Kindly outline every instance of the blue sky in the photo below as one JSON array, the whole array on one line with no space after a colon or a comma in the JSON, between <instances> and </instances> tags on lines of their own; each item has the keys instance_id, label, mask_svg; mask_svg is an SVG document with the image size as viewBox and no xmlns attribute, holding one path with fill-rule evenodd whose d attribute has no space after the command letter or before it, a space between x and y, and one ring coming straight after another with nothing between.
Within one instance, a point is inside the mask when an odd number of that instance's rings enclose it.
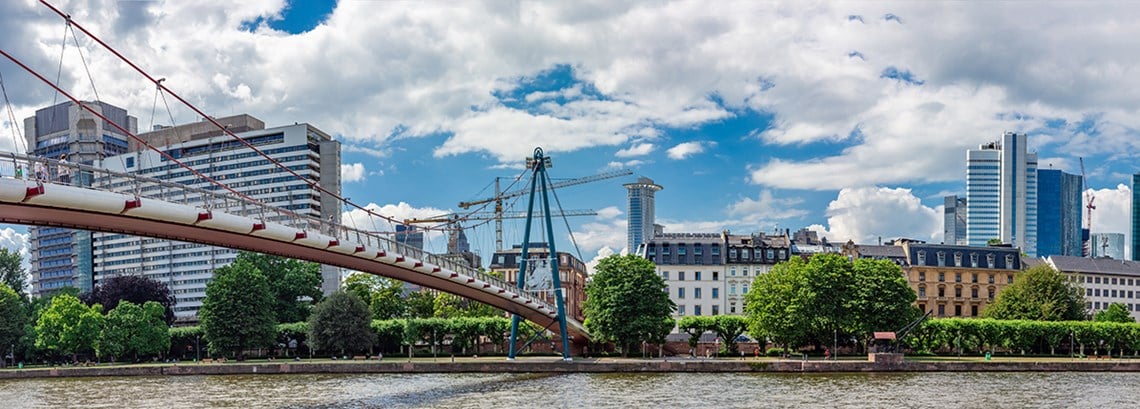
<instances>
[{"instance_id":1,"label":"blue sky","mask_svg":"<svg viewBox=\"0 0 1140 409\"><path fill-rule=\"evenodd\" d=\"M182 2L58 2L77 20L157 75L168 77L167 85L217 116L248 112L272 125L306 121L343 140L344 196L397 217L419 217L459 210L457 202L488 196L493 178L518 176L524 158L539 145L554 159L553 178L575 178L626 167L636 175L568 188L558 193L566 209L595 209L600 215L569 220L584 258L620 251L625 242L625 183L646 175L665 187L657 196L657 220L672 232L763 231L809 227L836 241L868 242L902 236L940 242L942 195L964 192L964 152L1009 131L1026 132L1043 162L1077 174L1078 157L1083 157L1099 204L1093 231L1127 233L1130 179L1140 148L1140 101L1129 90L1140 87L1138 5L1114 2L1079 5L1065 3L847 2L804 4L800 2L498 3L312 1L262 0L238 4ZM0 22L12 29L0 44L45 73L59 65L60 21L33 2L0 5ZM83 37L79 38L104 100L128 108L143 128L150 123L153 89ZM0 60L18 118L52 102L51 91ZM63 84L81 96L94 96L74 46L64 56ZM469 233L475 248L490 254L494 233L485 227ZM0 244L21 249L22 227L0 229ZM175 123L195 120L186 108L173 107ZM508 223L507 242L518 242L520 224ZM437 238L428 247L441 252L444 242Z\"/></svg>"}]
</instances>

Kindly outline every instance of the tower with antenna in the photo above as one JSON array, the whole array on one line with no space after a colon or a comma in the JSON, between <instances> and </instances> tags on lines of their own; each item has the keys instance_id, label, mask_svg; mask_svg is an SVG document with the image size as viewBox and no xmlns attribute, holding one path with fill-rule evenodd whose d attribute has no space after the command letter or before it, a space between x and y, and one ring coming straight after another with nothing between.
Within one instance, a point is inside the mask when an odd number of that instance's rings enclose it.
<instances>
[{"instance_id":1,"label":"tower with antenna","mask_svg":"<svg viewBox=\"0 0 1140 409\"><path fill-rule=\"evenodd\" d=\"M1082 182L1086 190L1084 195L1086 212L1086 226L1082 235L1083 243L1083 255L1087 257L1092 257L1093 252L1092 246L1095 245L1091 240L1092 234L1091 230L1092 224L1092 216L1093 212L1096 208L1095 203L1095 191L1089 187L1083 161L1083 157L1079 158L1081 170Z\"/></svg>"}]
</instances>

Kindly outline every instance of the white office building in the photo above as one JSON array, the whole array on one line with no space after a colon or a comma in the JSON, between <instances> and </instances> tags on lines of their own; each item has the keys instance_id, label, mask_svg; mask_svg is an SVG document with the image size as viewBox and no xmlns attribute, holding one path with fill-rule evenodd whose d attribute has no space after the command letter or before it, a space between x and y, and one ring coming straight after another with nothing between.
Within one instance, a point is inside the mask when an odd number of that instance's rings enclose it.
<instances>
[{"instance_id":1,"label":"white office building","mask_svg":"<svg viewBox=\"0 0 1140 409\"><path fill-rule=\"evenodd\" d=\"M1071 281L1083 288L1086 300L1086 308L1090 315L1106 310L1113 303L1123 304L1135 319L1140 317L1140 264L1134 261L1054 255L1045 259L1050 266L1068 276Z\"/></svg>"},{"instance_id":2,"label":"white office building","mask_svg":"<svg viewBox=\"0 0 1140 409\"><path fill-rule=\"evenodd\" d=\"M1027 152L1027 135L1005 132L999 141L983 144L976 150L967 150L967 241L970 246L985 246L990 239L997 239L1021 249L1032 257L1036 253L1037 215L1037 154Z\"/></svg>"},{"instance_id":3,"label":"white office building","mask_svg":"<svg viewBox=\"0 0 1140 409\"><path fill-rule=\"evenodd\" d=\"M183 163L245 195L269 205L336 222L340 221L340 206L338 200L277 167L268 160L222 132L207 121L163 129L139 135ZM233 261L238 254L237 250L184 242L179 242L109 233L94 233L95 284L107 277L131 274L140 274L167 283L176 299L175 316L181 319L196 317L214 270ZM263 122L247 115L216 119L270 157L332 192L340 194L340 144L318 128L304 123L265 129ZM149 149L139 150L136 143L132 143L132 152L107 158L97 165L113 171L126 172L189 186L218 191L210 183ZM339 268L322 266L322 290L328 295L340 286Z\"/></svg>"}]
</instances>

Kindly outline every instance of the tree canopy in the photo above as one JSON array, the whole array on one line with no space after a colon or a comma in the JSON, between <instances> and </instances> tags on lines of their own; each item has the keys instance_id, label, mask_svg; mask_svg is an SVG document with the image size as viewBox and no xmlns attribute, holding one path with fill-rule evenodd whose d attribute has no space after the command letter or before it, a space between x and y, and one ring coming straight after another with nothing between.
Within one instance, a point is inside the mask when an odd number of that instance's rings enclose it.
<instances>
[{"instance_id":1,"label":"tree canopy","mask_svg":"<svg viewBox=\"0 0 1140 409\"><path fill-rule=\"evenodd\" d=\"M914 291L908 286L899 266L887 260L857 259L852 262L839 254L816 254L808 262L795 258L777 265L768 273L756 277L746 299L745 313L749 318L749 332L758 339L769 338L778 344L796 346L806 343L827 344L836 337L867 340L873 331L896 330L917 317L918 312L912 305L916 297Z\"/></svg>"},{"instance_id":2,"label":"tree canopy","mask_svg":"<svg viewBox=\"0 0 1140 409\"><path fill-rule=\"evenodd\" d=\"M23 303L19 294L15 291L6 285L0 283L0 350L9 349L19 342L20 338L24 335L26 318L26 314ZM4 366L4 360L0 359L0 367ZM4 351L2 355L6 355L8 351Z\"/></svg>"},{"instance_id":3,"label":"tree canopy","mask_svg":"<svg viewBox=\"0 0 1140 409\"><path fill-rule=\"evenodd\" d=\"M342 354L366 351L373 346L376 340L376 335L371 329L372 314L368 307L355 293L344 291L337 291L316 306L310 318L308 339L311 346L316 350Z\"/></svg>"},{"instance_id":4,"label":"tree canopy","mask_svg":"<svg viewBox=\"0 0 1140 409\"><path fill-rule=\"evenodd\" d=\"M406 317L407 304L403 295L404 284L399 281L365 273L354 273L345 279L343 286L344 290L355 294L368 305L375 319L386 320Z\"/></svg>"},{"instance_id":5,"label":"tree canopy","mask_svg":"<svg viewBox=\"0 0 1140 409\"><path fill-rule=\"evenodd\" d=\"M199 313L203 330L210 353L222 355L236 354L239 359L243 358L242 351L271 345L274 340L276 323L274 309L275 304L266 277L249 260L239 257L235 262L215 270L213 280L207 285L206 295Z\"/></svg>"},{"instance_id":6,"label":"tree canopy","mask_svg":"<svg viewBox=\"0 0 1140 409\"><path fill-rule=\"evenodd\" d=\"M99 336L104 323L101 305L96 305L89 307L82 303L77 297L70 295L61 295L53 297L49 306L42 312L37 321L35 328L36 337L35 346L39 349L58 354L70 355L77 360L77 354L95 349L95 343Z\"/></svg>"},{"instance_id":7,"label":"tree canopy","mask_svg":"<svg viewBox=\"0 0 1140 409\"><path fill-rule=\"evenodd\" d=\"M662 342L676 322L670 317L676 305L669 299L665 282L655 271L655 265L646 259L633 255L620 256L614 255L600 260L586 289L587 297L584 307L586 318L585 325L592 335L603 341L613 341L627 355L634 346L642 342Z\"/></svg>"},{"instance_id":8,"label":"tree canopy","mask_svg":"<svg viewBox=\"0 0 1140 409\"><path fill-rule=\"evenodd\" d=\"M22 266L22 257L16 252L11 251L6 248L0 248L0 285L6 285L21 296L25 295L26 277L26 273Z\"/></svg>"},{"instance_id":9,"label":"tree canopy","mask_svg":"<svg viewBox=\"0 0 1140 409\"><path fill-rule=\"evenodd\" d=\"M307 321L313 305L322 299L320 268L319 264L266 254L250 252L240 252L237 259L247 262L256 268L264 275L269 285L269 290L274 303L273 310L277 322L285 323Z\"/></svg>"},{"instance_id":10,"label":"tree canopy","mask_svg":"<svg viewBox=\"0 0 1140 409\"><path fill-rule=\"evenodd\" d=\"M1015 319L1049 321L1082 320L1087 319L1083 289L1071 282L1061 273L1046 265L1037 265L1017 275L1014 282L1001 291L994 302L987 306L983 313L983 317L1008 320Z\"/></svg>"},{"instance_id":11,"label":"tree canopy","mask_svg":"<svg viewBox=\"0 0 1140 409\"><path fill-rule=\"evenodd\" d=\"M165 321L165 307L154 301L148 301L143 305L138 305L129 301L122 301L106 315L105 324L97 344L97 353L101 356L120 357L131 355L137 360L140 356L156 355L168 350L171 342L171 336Z\"/></svg>"},{"instance_id":12,"label":"tree canopy","mask_svg":"<svg viewBox=\"0 0 1140 409\"><path fill-rule=\"evenodd\" d=\"M163 320L167 325L172 324L174 320L173 307L175 303L175 298L166 284L145 276L126 275L111 277L103 280L89 292L81 295L80 299L89 305L100 304L108 311L114 310L121 301L127 301L140 306L149 301L157 302L164 309Z\"/></svg>"},{"instance_id":13,"label":"tree canopy","mask_svg":"<svg viewBox=\"0 0 1140 409\"><path fill-rule=\"evenodd\" d=\"M1135 319L1132 317L1125 304L1121 303L1111 303L1106 310L1098 311L1095 315L1094 320L1098 322L1134 323Z\"/></svg>"}]
</instances>

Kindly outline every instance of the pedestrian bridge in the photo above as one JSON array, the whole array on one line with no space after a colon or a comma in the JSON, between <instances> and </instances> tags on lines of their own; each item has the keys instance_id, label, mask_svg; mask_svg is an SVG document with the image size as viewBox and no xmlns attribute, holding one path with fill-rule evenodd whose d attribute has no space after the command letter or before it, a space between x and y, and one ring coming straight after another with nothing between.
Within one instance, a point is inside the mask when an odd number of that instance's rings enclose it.
<instances>
[{"instance_id":1,"label":"pedestrian bridge","mask_svg":"<svg viewBox=\"0 0 1140 409\"><path fill-rule=\"evenodd\" d=\"M509 312L557 332L557 312L554 306L501 279L479 271L459 261L428 253L375 234L238 197L151 178L12 153L4 153L0 161L0 223L59 227L125 234L197 243L277 255L341 267L395 279L479 301ZM71 170L71 184L38 179L28 171L36 168L59 169L60 164ZM589 336L581 323L567 316L567 331L576 344L586 342Z\"/></svg>"}]
</instances>

